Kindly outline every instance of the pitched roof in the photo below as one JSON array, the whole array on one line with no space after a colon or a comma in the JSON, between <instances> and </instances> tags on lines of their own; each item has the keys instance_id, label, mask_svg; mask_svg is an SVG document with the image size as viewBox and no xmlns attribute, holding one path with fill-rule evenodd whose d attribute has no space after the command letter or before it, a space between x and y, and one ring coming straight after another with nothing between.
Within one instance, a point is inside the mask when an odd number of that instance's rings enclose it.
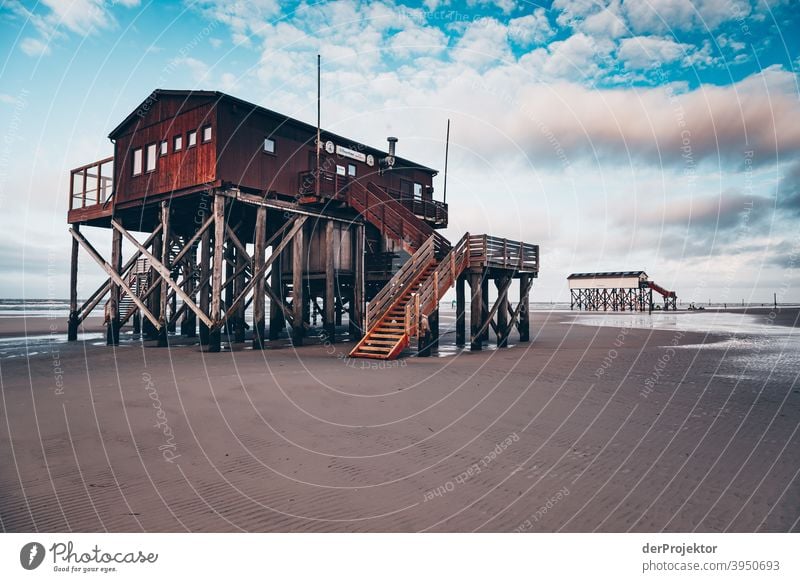
<instances>
[{"instance_id":1,"label":"pitched roof","mask_svg":"<svg viewBox=\"0 0 800 582\"><path fill-rule=\"evenodd\" d=\"M642 269L637 271L626 271L606 272L584 273L574 273L569 275L566 279L583 279L606 278L612 277L616 278L623 277L639 277L646 274Z\"/></svg>"},{"instance_id":2,"label":"pitched roof","mask_svg":"<svg viewBox=\"0 0 800 582\"><path fill-rule=\"evenodd\" d=\"M243 100L220 91L156 89L116 127L110 132L108 137L113 140L134 118L139 117L142 110L146 103L157 100L159 95L188 98L193 97L205 97L212 98L218 101L229 101L254 110L263 113L276 117L282 121L316 133L316 126L309 124L286 115ZM403 165L430 172L434 175L439 174L438 170L419 164L403 157L395 156L396 160ZM353 143L358 143L357 141L323 129L322 133L326 138ZM364 144L366 148L380 155L389 155L385 150Z\"/></svg>"}]
</instances>

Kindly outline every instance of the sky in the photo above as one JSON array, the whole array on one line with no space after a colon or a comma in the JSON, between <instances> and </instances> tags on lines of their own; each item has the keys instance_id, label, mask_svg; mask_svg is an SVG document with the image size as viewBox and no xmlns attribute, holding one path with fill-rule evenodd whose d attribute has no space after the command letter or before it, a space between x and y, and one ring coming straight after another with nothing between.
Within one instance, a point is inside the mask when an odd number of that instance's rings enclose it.
<instances>
[{"instance_id":1,"label":"sky","mask_svg":"<svg viewBox=\"0 0 800 582\"><path fill-rule=\"evenodd\" d=\"M542 262L532 301L567 301L566 275L574 272L646 269L651 278L686 301L753 302L800 302L800 89L800 9L787 0L556 0L552 2L428 0L424 2L341 0L327 2L78 0L0 3L0 298L65 298L68 294L69 237L66 221L69 170L114 153L107 134L156 88L219 90L315 124L316 54L322 54L323 127L380 148L389 134L399 137L398 155L443 170L446 120L452 120L447 196L451 222L444 234L455 242L467 230L540 244ZM87 296L102 279L100 270L83 257L80 296ZM84 230L105 253L110 248L108 232ZM443 199L443 175L439 173L434 197Z\"/></svg>"}]
</instances>

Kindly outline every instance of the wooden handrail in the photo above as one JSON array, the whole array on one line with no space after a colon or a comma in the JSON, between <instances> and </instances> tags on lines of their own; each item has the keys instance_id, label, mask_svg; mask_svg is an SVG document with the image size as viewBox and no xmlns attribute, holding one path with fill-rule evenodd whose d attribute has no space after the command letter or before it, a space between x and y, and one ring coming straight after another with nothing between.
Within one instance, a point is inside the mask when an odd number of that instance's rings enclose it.
<instances>
[{"instance_id":1,"label":"wooden handrail","mask_svg":"<svg viewBox=\"0 0 800 582\"><path fill-rule=\"evenodd\" d=\"M415 337L418 333L420 318L431 314L436 309L441 298L456 282L461 273L470 265L470 236L468 232L462 238L439 263L433 272L420 287L416 294L415 301L418 307L412 314L406 308L406 326L408 337Z\"/></svg>"},{"instance_id":2,"label":"wooden handrail","mask_svg":"<svg viewBox=\"0 0 800 582\"><path fill-rule=\"evenodd\" d=\"M435 240L432 235L403 265L391 279L369 303L367 309L367 329L371 328L388 310L394 303L398 297L402 295L416 278L417 275L435 261L434 251L435 247Z\"/></svg>"}]
</instances>

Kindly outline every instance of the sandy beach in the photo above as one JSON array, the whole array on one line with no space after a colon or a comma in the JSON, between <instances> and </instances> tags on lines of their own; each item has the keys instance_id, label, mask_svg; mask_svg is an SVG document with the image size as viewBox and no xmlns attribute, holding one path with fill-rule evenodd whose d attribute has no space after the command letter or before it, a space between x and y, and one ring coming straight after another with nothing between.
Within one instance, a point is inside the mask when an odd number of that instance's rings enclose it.
<instances>
[{"instance_id":1,"label":"sandy beach","mask_svg":"<svg viewBox=\"0 0 800 582\"><path fill-rule=\"evenodd\" d=\"M723 313L653 314L649 330L637 314L532 313L532 343L519 345L512 334L511 348L473 353L456 351L451 332L444 335L440 357L383 363L347 359L350 344L308 345L296 350L283 342L261 353L242 343L220 354L208 354L178 338L169 350L126 337L118 348L105 347L99 320L87 322L83 342L63 342L63 320L4 318L0 321L2 412L0 416L0 522L4 531L356 531L645 532L800 531L800 402L797 309ZM443 328L452 326L452 312L442 311Z\"/></svg>"}]
</instances>

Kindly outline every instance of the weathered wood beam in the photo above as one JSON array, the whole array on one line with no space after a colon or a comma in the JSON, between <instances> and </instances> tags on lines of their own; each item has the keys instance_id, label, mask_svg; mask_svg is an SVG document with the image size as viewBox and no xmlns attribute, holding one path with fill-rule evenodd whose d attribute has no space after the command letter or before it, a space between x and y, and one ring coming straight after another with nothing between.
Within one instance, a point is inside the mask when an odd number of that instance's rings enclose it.
<instances>
[{"instance_id":1,"label":"weathered wood beam","mask_svg":"<svg viewBox=\"0 0 800 582\"><path fill-rule=\"evenodd\" d=\"M265 346L265 274L254 275L255 282L253 296L253 349L263 349ZM254 232L254 255L251 263L256 266L263 263L266 247L266 218L267 208L259 206L256 210L256 218Z\"/></svg>"},{"instance_id":2,"label":"weathered wood beam","mask_svg":"<svg viewBox=\"0 0 800 582\"><path fill-rule=\"evenodd\" d=\"M303 282L303 266L304 242L303 229L299 229L299 235L293 236L292 265L293 282L292 295L293 318L292 333L293 346L301 346L303 342L304 330L302 323L304 321L303 314L304 297ZM305 216L302 221L305 222Z\"/></svg>"},{"instance_id":3,"label":"weathered wood beam","mask_svg":"<svg viewBox=\"0 0 800 582\"><path fill-rule=\"evenodd\" d=\"M334 250L334 221L327 220L325 226L325 281L324 312L323 316L324 322L325 340L331 343L335 343L335 292L334 261L335 257Z\"/></svg>"},{"instance_id":4,"label":"weathered wood beam","mask_svg":"<svg viewBox=\"0 0 800 582\"><path fill-rule=\"evenodd\" d=\"M69 231L75 240L84 248L91 258L100 265L103 269L125 292L129 294L140 310L157 329L159 328L159 321L133 292L124 281L102 257L85 237L72 227Z\"/></svg>"},{"instance_id":5,"label":"weathered wood beam","mask_svg":"<svg viewBox=\"0 0 800 582\"><path fill-rule=\"evenodd\" d=\"M222 282L224 259L225 221L225 199L220 193L215 193L213 206L214 226L214 239L213 266L211 276L211 311L210 316L211 322L208 326L210 331L209 352L220 352L221 332L218 326L221 314L222 290Z\"/></svg>"},{"instance_id":6,"label":"weathered wood beam","mask_svg":"<svg viewBox=\"0 0 800 582\"><path fill-rule=\"evenodd\" d=\"M177 283L172 280L169 269L151 253L142 247L140 243L121 226L115 219L110 222L114 228L118 230L133 244L135 245L150 262L152 267L160 276L161 281L173 289L181 300L189 306L206 325L212 326L212 321L192 300ZM161 300L162 310L167 299L166 291L162 291Z\"/></svg>"},{"instance_id":7,"label":"weathered wood beam","mask_svg":"<svg viewBox=\"0 0 800 582\"><path fill-rule=\"evenodd\" d=\"M67 337L68 341L76 341L79 322L78 320L77 299L78 273L79 241L73 237L71 251L70 278L69 297L70 307ZM74 228L75 232L79 232L79 225L75 224ZM71 177L70 182L70 188L73 188L73 180ZM70 204L72 204L72 195L70 198Z\"/></svg>"},{"instance_id":8,"label":"weathered wood beam","mask_svg":"<svg viewBox=\"0 0 800 582\"><path fill-rule=\"evenodd\" d=\"M82 321L86 318L102 299L109 290L112 282L110 276L77 310L78 314L78 322ZM125 264L120 271L120 275L124 278L142 254L137 250ZM149 248L157 234L161 233L161 227L159 224L154 231L148 237L142 245ZM73 245L78 245L77 241L73 240Z\"/></svg>"},{"instance_id":9,"label":"weathered wood beam","mask_svg":"<svg viewBox=\"0 0 800 582\"><path fill-rule=\"evenodd\" d=\"M499 296L498 298L487 315L487 320L483 322L482 326L478 331L477 336L482 336L488 330L490 323L493 323L493 319L502 303L501 299L506 298L508 291L513 280L509 277L499 288ZM498 333L499 329L495 326L495 333ZM473 336L470 341L474 341L475 337Z\"/></svg>"},{"instance_id":10,"label":"weathered wood beam","mask_svg":"<svg viewBox=\"0 0 800 582\"><path fill-rule=\"evenodd\" d=\"M290 242L295 241L295 246L298 238L302 238L302 229L307 217L303 216L299 216L295 221L295 225L281 242L275 249L271 255L262 265L258 266L256 270L248 283L241 292L231 303L221 321L215 323L215 327L221 325L231 316L253 288L258 278L263 276L283 250Z\"/></svg>"}]
</instances>

